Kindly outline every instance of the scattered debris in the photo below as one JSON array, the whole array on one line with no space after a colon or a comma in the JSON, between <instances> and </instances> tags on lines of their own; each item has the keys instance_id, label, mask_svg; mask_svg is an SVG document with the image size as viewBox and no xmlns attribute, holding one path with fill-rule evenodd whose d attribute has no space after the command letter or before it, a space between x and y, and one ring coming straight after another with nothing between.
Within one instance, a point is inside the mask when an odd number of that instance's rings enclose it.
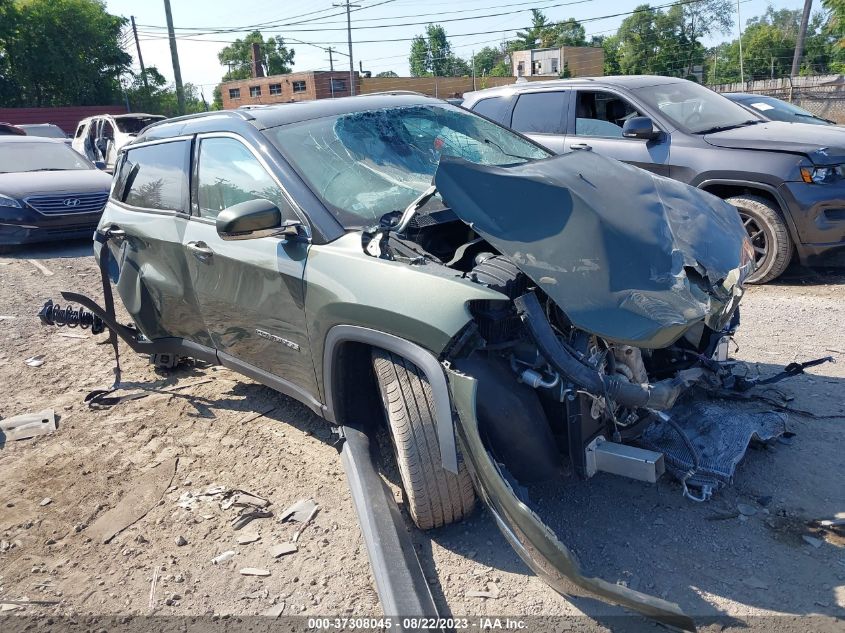
<instances>
[{"instance_id":1,"label":"scattered debris","mask_svg":"<svg viewBox=\"0 0 845 633\"><path fill-rule=\"evenodd\" d=\"M0 321L7 320L14 320L18 318L16 316L6 315L0 315Z\"/></svg>"},{"instance_id":2,"label":"scattered debris","mask_svg":"<svg viewBox=\"0 0 845 633\"><path fill-rule=\"evenodd\" d=\"M221 564L230 560L235 556L236 552L231 550L227 550L212 559L212 564Z\"/></svg>"},{"instance_id":3,"label":"scattered debris","mask_svg":"<svg viewBox=\"0 0 845 633\"><path fill-rule=\"evenodd\" d=\"M466 597L473 597L491 599L496 599L499 597L500 593L498 586L492 582L488 582L486 591L479 591L475 590L471 591L467 591L465 594Z\"/></svg>"},{"instance_id":4,"label":"scattered debris","mask_svg":"<svg viewBox=\"0 0 845 633\"><path fill-rule=\"evenodd\" d=\"M312 509L309 515L303 523L299 530L294 534L291 540L294 543L298 542L301 535L308 526L319 511L319 506L315 505Z\"/></svg>"},{"instance_id":5,"label":"scattered debris","mask_svg":"<svg viewBox=\"0 0 845 633\"><path fill-rule=\"evenodd\" d=\"M188 541L181 535L179 535L175 540L175 544L180 547L188 544Z\"/></svg>"},{"instance_id":6,"label":"scattered debris","mask_svg":"<svg viewBox=\"0 0 845 633\"><path fill-rule=\"evenodd\" d=\"M280 602L266 610L261 614L264 616L276 618L280 616L283 612L286 606L284 602Z\"/></svg>"},{"instance_id":7,"label":"scattered debris","mask_svg":"<svg viewBox=\"0 0 845 633\"><path fill-rule=\"evenodd\" d=\"M817 549L823 545L824 541L820 539L807 535L802 535L803 541Z\"/></svg>"},{"instance_id":8,"label":"scattered debris","mask_svg":"<svg viewBox=\"0 0 845 633\"><path fill-rule=\"evenodd\" d=\"M154 597L158 579L158 566L154 570L153 575L148 603L148 608L152 609L154 606Z\"/></svg>"},{"instance_id":9,"label":"scattered debris","mask_svg":"<svg viewBox=\"0 0 845 633\"><path fill-rule=\"evenodd\" d=\"M715 514L705 517L705 519L710 521L727 520L736 518L742 515L737 511L732 512L728 512Z\"/></svg>"},{"instance_id":10,"label":"scattered debris","mask_svg":"<svg viewBox=\"0 0 845 633\"><path fill-rule=\"evenodd\" d=\"M291 520L296 522L303 523L310 519L312 511L318 506L313 499L302 499L290 506L282 512L279 518L280 522L284 522Z\"/></svg>"},{"instance_id":11,"label":"scattered debris","mask_svg":"<svg viewBox=\"0 0 845 633\"><path fill-rule=\"evenodd\" d=\"M741 581L746 585L753 588L758 589L768 589L769 585L761 580L757 578L752 576Z\"/></svg>"},{"instance_id":12,"label":"scattered debris","mask_svg":"<svg viewBox=\"0 0 845 633\"><path fill-rule=\"evenodd\" d=\"M294 543L284 543L274 546L270 550L270 555L274 558L278 558L285 555L297 552L299 547Z\"/></svg>"},{"instance_id":13,"label":"scattered debris","mask_svg":"<svg viewBox=\"0 0 845 633\"><path fill-rule=\"evenodd\" d=\"M248 544L255 542L260 540L260 535L253 533L243 534L237 537L237 543L241 545Z\"/></svg>"},{"instance_id":14,"label":"scattered debris","mask_svg":"<svg viewBox=\"0 0 845 633\"><path fill-rule=\"evenodd\" d=\"M43 507L49 505L52 501L52 499L48 497L42 500L39 505Z\"/></svg>"},{"instance_id":15,"label":"scattered debris","mask_svg":"<svg viewBox=\"0 0 845 633\"><path fill-rule=\"evenodd\" d=\"M55 273L49 269L38 261L34 259L27 259L26 261L32 265L46 276L51 276Z\"/></svg>"},{"instance_id":16,"label":"scattered debris","mask_svg":"<svg viewBox=\"0 0 845 633\"><path fill-rule=\"evenodd\" d=\"M43 365L45 361L46 356L42 354L43 355L38 355L28 358L24 361L27 366L34 367L39 367Z\"/></svg>"},{"instance_id":17,"label":"scattered debris","mask_svg":"<svg viewBox=\"0 0 845 633\"><path fill-rule=\"evenodd\" d=\"M742 515L747 516L753 516L757 513L757 509L750 505L742 503L737 503L737 509Z\"/></svg>"},{"instance_id":18,"label":"scattered debris","mask_svg":"<svg viewBox=\"0 0 845 633\"><path fill-rule=\"evenodd\" d=\"M57 332L57 336L66 338L75 339L86 339L89 338L85 335L76 333L64 332Z\"/></svg>"},{"instance_id":19,"label":"scattered debris","mask_svg":"<svg viewBox=\"0 0 845 633\"><path fill-rule=\"evenodd\" d=\"M265 577L271 575L270 571L262 569L256 568L242 568L239 573L243 575L250 576L256 576Z\"/></svg>"},{"instance_id":20,"label":"scattered debris","mask_svg":"<svg viewBox=\"0 0 845 633\"><path fill-rule=\"evenodd\" d=\"M20 440L54 432L57 428L54 409L46 409L37 413L23 414L0 420L0 447L8 440Z\"/></svg>"},{"instance_id":21,"label":"scattered debris","mask_svg":"<svg viewBox=\"0 0 845 633\"><path fill-rule=\"evenodd\" d=\"M176 606L183 597L179 594L173 593L165 601L166 606Z\"/></svg>"},{"instance_id":22,"label":"scattered debris","mask_svg":"<svg viewBox=\"0 0 845 633\"><path fill-rule=\"evenodd\" d=\"M760 496L756 498L757 503L764 507L766 507L770 504L772 500L772 496L766 495L764 496Z\"/></svg>"},{"instance_id":23,"label":"scattered debris","mask_svg":"<svg viewBox=\"0 0 845 633\"><path fill-rule=\"evenodd\" d=\"M832 527L845 526L845 518L834 518L836 519L818 520L814 520L809 523L812 525L823 527Z\"/></svg>"},{"instance_id":24,"label":"scattered debris","mask_svg":"<svg viewBox=\"0 0 845 633\"><path fill-rule=\"evenodd\" d=\"M161 498L170 485L176 470L178 459L174 458L166 461L153 468L127 486L129 491L123 498L116 507L102 515L91 527L88 534L92 539L107 543L116 535L145 516Z\"/></svg>"},{"instance_id":25,"label":"scattered debris","mask_svg":"<svg viewBox=\"0 0 845 633\"><path fill-rule=\"evenodd\" d=\"M232 527L236 530L240 530L255 519L272 517L273 513L269 511L258 509L252 509L254 510L244 512L232 520Z\"/></svg>"},{"instance_id":26,"label":"scattered debris","mask_svg":"<svg viewBox=\"0 0 845 633\"><path fill-rule=\"evenodd\" d=\"M275 410L275 406L267 406L258 411L250 413L241 418L238 422L242 425L252 421L265 415Z\"/></svg>"}]
</instances>

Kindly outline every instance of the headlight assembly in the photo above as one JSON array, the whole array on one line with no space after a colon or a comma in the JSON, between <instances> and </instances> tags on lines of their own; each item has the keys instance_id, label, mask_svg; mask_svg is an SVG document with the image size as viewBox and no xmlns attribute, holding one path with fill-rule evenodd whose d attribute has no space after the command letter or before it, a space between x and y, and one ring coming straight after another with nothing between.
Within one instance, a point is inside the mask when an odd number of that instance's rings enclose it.
<instances>
[{"instance_id":1,"label":"headlight assembly","mask_svg":"<svg viewBox=\"0 0 845 633\"><path fill-rule=\"evenodd\" d=\"M0 194L0 207L8 207L21 208L21 204L13 198Z\"/></svg>"},{"instance_id":2,"label":"headlight assembly","mask_svg":"<svg viewBox=\"0 0 845 633\"><path fill-rule=\"evenodd\" d=\"M836 166L813 167L801 167L800 171L802 179L805 183L828 184L841 180L845 174L845 165L834 165Z\"/></svg>"}]
</instances>

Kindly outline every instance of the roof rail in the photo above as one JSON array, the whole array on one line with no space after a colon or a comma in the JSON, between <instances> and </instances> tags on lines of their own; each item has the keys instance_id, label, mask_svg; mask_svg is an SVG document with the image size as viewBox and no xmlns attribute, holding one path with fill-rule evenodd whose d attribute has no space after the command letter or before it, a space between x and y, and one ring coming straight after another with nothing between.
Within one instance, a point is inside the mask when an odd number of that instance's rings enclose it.
<instances>
[{"instance_id":1,"label":"roof rail","mask_svg":"<svg viewBox=\"0 0 845 633\"><path fill-rule=\"evenodd\" d=\"M151 127L167 123L186 121L217 115L234 116L246 121L254 120L256 118L246 110L212 110L198 113L189 114L171 118L164 119L156 122L146 127Z\"/></svg>"},{"instance_id":2,"label":"roof rail","mask_svg":"<svg viewBox=\"0 0 845 633\"><path fill-rule=\"evenodd\" d=\"M389 95L406 95L425 96L429 96L421 92L409 90L388 90L386 91L382 91L367 93L360 94L356 96L360 96Z\"/></svg>"}]
</instances>

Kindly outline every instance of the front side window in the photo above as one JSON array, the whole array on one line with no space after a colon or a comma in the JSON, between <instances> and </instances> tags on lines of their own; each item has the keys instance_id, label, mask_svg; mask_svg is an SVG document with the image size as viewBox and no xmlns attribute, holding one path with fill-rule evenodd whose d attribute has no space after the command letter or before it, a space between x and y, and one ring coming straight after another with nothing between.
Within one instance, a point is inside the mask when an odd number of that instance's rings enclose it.
<instances>
[{"instance_id":1,"label":"front side window","mask_svg":"<svg viewBox=\"0 0 845 633\"><path fill-rule=\"evenodd\" d=\"M509 130L458 107L444 104L395 107L324 117L270 129L264 132L286 157L313 191L347 229L369 227L387 213L403 210L429 186L442 156L451 156L486 165L508 165L551 156L548 151Z\"/></svg>"},{"instance_id":2,"label":"front side window","mask_svg":"<svg viewBox=\"0 0 845 633\"><path fill-rule=\"evenodd\" d=\"M683 80L638 88L633 91L644 104L659 110L673 124L694 134L701 134L719 130L752 125L761 122L758 118L740 105L715 92L696 83Z\"/></svg>"},{"instance_id":3,"label":"front side window","mask_svg":"<svg viewBox=\"0 0 845 633\"><path fill-rule=\"evenodd\" d=\"M564 113L569 93L560 91L521 94L518 99L512 117L511 128L524 133L551 134L564 134Z\"/></svg>"},{"instance_id":4,"label":"front side window","mask_svg":"<svg viewBox=\"0 0 845 633\"><path fill-rule=\"evenodd\" d=\"M240 99L241 95L240 94L240 88L230 88L229 91L229 98L232 99Z\"/></svg>"},{"instance_id":5,"label":"front side window","mask_svg":"<svg viewBox=\"0 0 845 633\"><path fill-rule=\"evenodd\" d=\"M275 83L277 84L270 84L269 87L269 94L273 96L277 96L281 95L282 91L281 84L279 83Z\"/></svg>"},{"instance_id":6,"label":"front side window","mask_svg":"<svg viewBox=\"0 0 845 633\"><path fill-rule=\"evenodd\" d=\"M292 88L294 93L300 93L306 91L306 81L294 81L292 84Z\"/></svg>"},{"instance_id":7,"label":"front side window","mask_svg":"<svg viewBox=\"0 0 845 633\"><path fill-rule=\"evenodd\" d=\"M115 186L113 194L116 199L129 205L147 209L184 211L184 206L188 184L187 168L190 143L183 140L138 147L128 151L115 181L121 186Z\"/></svg>"},{"instance_id":8,"label":"front side window","mask_svg":"<svg viewBox=\"0 0 845 633\"><path fill-rule=\"evenodd\" d=\"M261 95L261 86L250 86L249 90L250 96L251 97L260 97Z\"/></svg>"},{"instance_id":9,"label":"front side window","mask_svg":"<svg viewBox=\"0 0 845 633\"><path fill-rule=\"evenodd\" d=\"M575 134L579 136L585 136L623 139L622 131L624 124L628 119L639 116L639 112L626 100L610 92L598 91L582 91L577 92Z\"/></svg>"},{"instance_id":10,"label":"front side window","mask_svg":"<svg viewBox=\"0 0 845 633\"><path fill-rule=\"evenodd\" d=\"M199 155L198 174L198 205L200 217L215 219L222 210L242 202L257 199L267 199L274 203L282 212L284 218L295 218L296 216L281 189L252 152L240 141L230 138L206 138L201 140Z\"/></svg>"},{"instance_id":11,"label":"front side window","mask_svg":"<svg viewBox=\"0 0 845 633\"><path fill-rule=\"evenodd\" d=\"M500 96L479 100L472 108L473 111L492 119L502 123L502 102L503 100Z\"/></svg>"}]
</instances>

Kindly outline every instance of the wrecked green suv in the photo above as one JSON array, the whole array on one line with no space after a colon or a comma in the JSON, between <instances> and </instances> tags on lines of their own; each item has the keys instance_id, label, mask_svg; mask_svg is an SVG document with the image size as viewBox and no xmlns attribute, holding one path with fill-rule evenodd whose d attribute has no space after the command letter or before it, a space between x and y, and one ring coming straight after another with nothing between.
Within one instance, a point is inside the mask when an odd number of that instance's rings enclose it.
<instances>
[{"instance_id":1,"label":"wrecked green suv","mask_svg":"<svg viewBox=\"0 0 845 633\"><path fill-rule=\"evenodd\" d=\"M191 357L223 365L301 401L326 420L337 425L384 416L390 430L410 514L421 529L461 520L472 511L476 494L484 500L507 538L531 567L562 593L577 587L678 626L692 625L675 605L583 574L567 549L533 511L522 486L572 472L586 479L600 469L653 481L662 471L661 455L628 445L690 392L721 386L727 339L737 325L742 283L753 267L753 253L734 208L705 192L589 152L555 156L534 142L473 113L437 100L408 94L366 96L185 117L151 125L120 152L110 197L98 229L97 254L113 259L116 289L135 326L125 326L90 301L75 295L133 348L162 362Z\"/></svg>"}]
</instances>

